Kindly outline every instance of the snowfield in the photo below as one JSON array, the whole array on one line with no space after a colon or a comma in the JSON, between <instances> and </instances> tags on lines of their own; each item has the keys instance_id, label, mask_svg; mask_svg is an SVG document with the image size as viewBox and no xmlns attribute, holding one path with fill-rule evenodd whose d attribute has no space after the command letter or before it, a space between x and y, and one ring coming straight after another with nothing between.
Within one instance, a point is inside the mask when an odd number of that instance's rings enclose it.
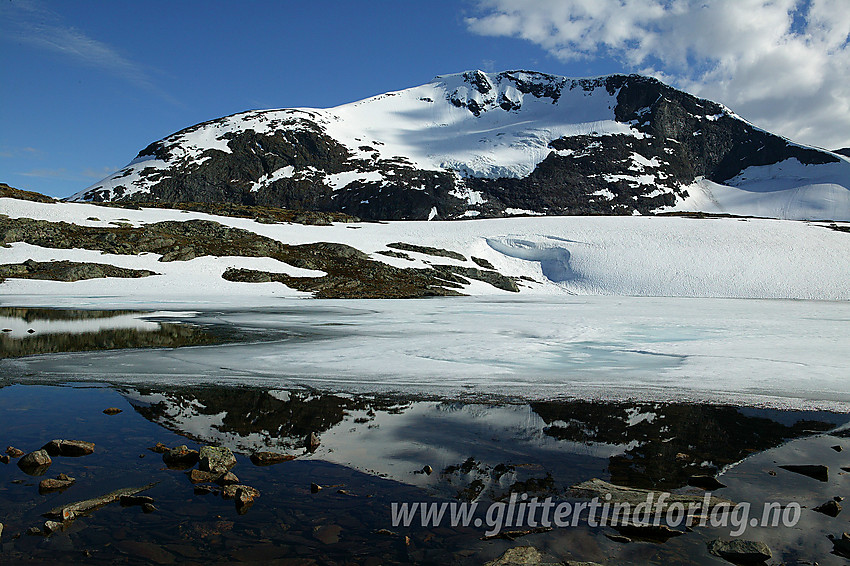
<instances>
[{"instance_id":1,"label":"snowfield","mask_svg":"<svg viewBox=\"0 0 850 566\"><path fill-rule=\"evenodd\" d=\"M431 262L476 267L473 263L408 251L414 262L375 253L388 250L387 243L399 242L442 248L489 261L501 274L528 278L520 282L520 296L593 295L850 300L850 234L831 229L827 223L746 218L618 217L532 217L455 221L365 223L310 226L295 224L261 224L252 220L162 209L128 210L76 203L47 204L0 198L0 212L14 218L22 217L106 227L112 222L126 222L136 226L166 220L204 219L251 231L290 244L342 242L370 254L373 259L400 267L427 267ZM157 255L108 255L93 251L48 249L16 243L0 250L0 263L59 260L87 261L155 271L158 275L142 279L96 279L71 283L11 279L0 285L0 295L91 296L108 295L125 299L199 297L226 303L235 295L261 305L267 298L307 296L277 283L238 283L225 281L219 276L229 267L243 267L300 276L322 276L321 272L300 269L269 258L201 257L189 261L159 262ZM463 290L470 295L515 295L476 280Z\"/></svg>"}]
</instances>

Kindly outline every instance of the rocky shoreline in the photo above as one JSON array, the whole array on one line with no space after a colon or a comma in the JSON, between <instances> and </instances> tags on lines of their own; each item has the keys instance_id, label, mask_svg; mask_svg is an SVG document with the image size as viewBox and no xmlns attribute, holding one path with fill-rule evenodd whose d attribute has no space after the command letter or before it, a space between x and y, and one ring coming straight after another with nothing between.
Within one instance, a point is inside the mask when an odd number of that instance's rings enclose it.
<instances>
[{"instance_id":1,"label":"rocky shoreline","mask_svg":"<svg viewBox=\"0 0 850 566\"><path fill-rule=\"evenodd\" d=\"M0 546L7 558L26 561L181 563L256 560L268 555L283 564L347 564L406 563L483 564L641 564L660 559L670 564L763 563L767 560L815 559L820 564L840 564L848 544L842 530L843 434L805 436L816 421L801 413L795 440L784 449L782 435L718 478L710 470L701 477L722 480L709 491L683 486L681 479L662 487L630 487L622 477L615 483L597 477L563 483L560 467L583 466L580 460L522 461L504 451L503 477L515 477L509 492L573 502L598 499L637 504L650 495L669 494L664 511L674 504L711 500L709 509L745 500L757 507L763 492L803 503L802 520L793 532L809 541L803 548L783 542L784 526L752 530L739 537L729 537L728 530L699 526L699 516L683 527L644 526L634 521L616 526L532 527L507 528L497 536L485 536L484 528L392 526L389 511L391 501L447 501L433 487L423 490L326 462L340 447L339 431L362 418L378 430L389 425L388 417L407 412L405 399L351 398L314 392L275 393L280 411L267 392L226 388L186 388L178 407L197 407L200 415L227 415L210 433L252 438L286 414L287 431L265 448L230 448L232 441L216 442L183 418L162 421L160 415L172 393L150 391L128 405L116 389L76 387L15 386L0 388L0 410L8 413L27 396L41 407L28 410L28 420L7 430L7 438L24 451L9 447L0 466L0 496L4 508ZM458 490L454 502L506 502L474 489L475 482L488 477L484 460L444 467L428 456L411 475ZM630 423L637 414L659 416L634 424L659 440L681 434L665 405L643 406L638 414L628 405L598 404L588 413L573 412L587 432L624 410ZM695 477L686 458L645 460L644 478L657 478L668 463L682 468L685 477ZM688 437L699 457L721 461L726 448L705 438ZM80 423L66 428L69 440L35 441L74 414ZM765 468L747 463L761 454L778 462ZM787 419L779 411L758 416L768 431L768 418ZM651 443L628 450L635 456L662 444ZM596 443L615 431L602 425ZM826 469L828 482L818 477L817 465ZM702 420L705 430L719 432L709 420ZM401 440L396 449L417 450ZM828 498L834 502L829 508L818 505ZM67 407L70 398L81 408ZM356 434L344 443L358 443Z\"/></svg>"}]
</instances>

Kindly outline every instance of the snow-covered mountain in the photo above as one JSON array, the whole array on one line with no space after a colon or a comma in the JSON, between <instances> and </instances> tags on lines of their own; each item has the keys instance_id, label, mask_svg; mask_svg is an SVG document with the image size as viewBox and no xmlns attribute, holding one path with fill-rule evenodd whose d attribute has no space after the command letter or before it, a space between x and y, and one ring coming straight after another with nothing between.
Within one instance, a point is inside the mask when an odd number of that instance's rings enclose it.
<instances>
[{"instance_id":1,"label":"snow-covered mountain","mask_svg":"<svg viewBox=\"0 0 850 566\"><path fill-rule=\"evenodd\" d=\"M673 210L692 210L800 219L850 220L850 157L797 144L754 127L721 105L689 95L648 77L616 75L593 79L573 79L525 71L490 73L474 71L438 77L428 84L328 109L296 109L249 111L193 126L149 145L126 167L70 198L74 200L105 200L222 202L344 212L366 219L448 219L521 215L642 214Z\"/></svg>"}]
</instances>

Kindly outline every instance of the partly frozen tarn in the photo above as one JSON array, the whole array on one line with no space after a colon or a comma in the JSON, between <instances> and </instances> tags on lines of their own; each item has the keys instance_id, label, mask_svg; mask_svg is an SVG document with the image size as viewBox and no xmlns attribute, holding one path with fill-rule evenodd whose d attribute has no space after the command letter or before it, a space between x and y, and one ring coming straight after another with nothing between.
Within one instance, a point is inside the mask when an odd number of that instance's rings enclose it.
<instances>
[{"instance_id":1,"label":"partly frozen tarn","mask_svg":"<svg viewBox=\"0 0 850 566\"><path fill-rule=\"evenodd\" d=\"M280 300L275 307L249 308L197 315L192 322L202 324L206 318L258 333L277 332L279 338L260 342L159 350L133 350L40 356L0 361L0 373L13 379L105 381L123 383L199 384L207 383L257 386L276 389L303 386L338 392L388 392L456 398L544 399L567 398L713 402L788 408L850 411L850 361L845 354L850 350L850 302L815 301L623 297L549 298L535 300L448 298L415 301L363 300L334 301ZM137 308L164 310L161 304L136 304ZM91 302L111 303L109 297Z\"/></svg>"}]
</instances>

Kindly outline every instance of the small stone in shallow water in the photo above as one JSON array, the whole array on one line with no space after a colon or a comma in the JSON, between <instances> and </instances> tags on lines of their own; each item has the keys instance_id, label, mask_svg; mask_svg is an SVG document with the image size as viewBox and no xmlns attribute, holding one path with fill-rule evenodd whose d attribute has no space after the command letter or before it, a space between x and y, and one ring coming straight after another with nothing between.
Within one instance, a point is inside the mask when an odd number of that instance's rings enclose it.
<instances>
[{"instance_id":1,"label":"small stone in shallow water","mask_svg":"<svg viewBox=\"0 0 850 566\"><path fill-rule=\"evenodd\" d=\"M154 504L154 499L148 496L130 495L122 495L119 499L120 505L124 507L129 506L150 504Z\"/></svg>"},{"instance_id":2,"label":"small stone in shallow water","mask_svg":"<svg viewBox=\"0 0 850 566\"><path fill-rule=\"evenodd\" d=\"M228 472L215 479L215 482L223 486L235 484L239 484L239 479L233 472Z\"/></svg>"},{"instance_id":3,"label":"small stone in shallow water","mask_svg":"<svg viewBox=\"0 0 850 566\"><path fill-rule=\"evenodd\" d=\"M75 483L75 479L65 475L66 474L60 474L60 476L55 479L46 479L41 481L39 485L39 493L43 494L66 489Z\"/></svg>"},{"instance_id":4,"label":"small stone in shallow water","mask_svg":"<svg viewBox=\"0 0 850 566\"><path fill-rule=\"evenodd\" d=\"M44 531L47 533L52 533L61 530L63 524L55 521L48 520L44 524Z\"/></svg>"},{"instance_id":5,"label":"small stone in shallow water","mask_svg":"<svg viewBox=\"0 0 850 566\"><path fill-rule=\"evenodd\" d=\"M144 503L142 506L142 511L147 514L151 513L155 511L156 511L156 507L151 503Z\"/></svg>"},{"instance_id":6,"label":"small stone in shallow water","mask_svg":"<svg viewBox=\"0 0 850 566\"><path fill-rule=\"evenodd\" d=\"M182 445L163 453L163 461L168 467L182 469L190 467L197 463L199 459L199 452L195 450L190 450L187 445Z\"/></svg>"},{"instance_id":7,"label":"small stone in shallow water","mask_svg":"<svg viewBox=\"0 0 850 566\"><path fill-rule=\"evenodd\" d=\"M311 483L310 488L311 493L315 494L322 490L321 486L315 483Z\"/></svg>"},{"instance_id":8,"label":"small stone in shallow water","mask_svg":"<svg viewBox=\"0 0 850 566\"><path fill-rule=\"evenodd\" d=\"M42 447L50 456L75 457L83 456L93 454L96 444L79 440L52 440Z\"/></svg>"},{"instance_id":9,"label":"small stone in shallow water","mask_svg":"<svg viewBox=\"0 0 850 566\"><path fill-rule=\"evenodd\" d=\"M46 472L47 468L51 465L52 461L48 453L44 450L37 450L22 457L18 462L18 466L21 470L30 475L42 475Z\"/></svg>"},{"instance_id":10,"label":"small stone in shallow water","mask_svg":"<svg viewBox=\"0 0 850 566\"><path fill-rule=\"evenodd\" d=\"M13 458L18 458L24 455L24 451L23 451L12 446L8 446L5 451L6 454Z\"/></svg>"},{"instance_id":11,"label":"small stone in shallow water","mask_svg":"<svg viewBox=\"0 0 850 566\"><path fill-rule=\"evenodd\" d=\"M772 558L772 554L769 548L763 542L737 539L730 541L712 540L707 545L709 553L722 558L736 564L759 564Z\"/></svg>"},{"instance_id":12,"label":"small stone in shallow water","mask_svg":"<svg viewBox=\"0 0 850 566\"><path fill-rule=\"evenodd\" d=\"M433 468L429 465L425 465L422 470L426 475L430 475L433 471Z\"/></svg>"},{"instance_id":13,"label":"small stone in shallow water","mask_svg":"<svg viewBox=\"0 0 850 566\"><path fill-rule=\"evenodd\" d=\"M103 411L104 414L110 415L114 415L118 414L122 412L122 410L116 407L111 407L104 410Z\"/></svg>"},{"instance_id":14,"label":"small stone in shallow water","mask_svg":"<svg viewBox=\"0 0 850 566\"><path fill-rule=\"evenodd\" d=\"M257 466L264 466L277 464L283 462L292 460L296 458L294 455L263 451L252 454L250 457L252 463Z\"/></svg>"},{"instance_id":15,"label":"small stone in shallow water","mask_svg":"<svg viewBox=\"0 0 850 566\"><path fill-rule=\"evenodd\" d=\"M161 454L169 451L170 450L167 446L160 442L159 441L156 445L148 448L150 451Z\"/></svg>"},{"instance_id":16,"label":"small stone in shallow water","mask_svg":"<svg viewBox=\"0 0 850 566\"><path fill-rule=\"evenodd\" d=\"M11 460L10 456L6 454L5 454L1 456L0 457L0 462L5 463L3 464L8 464Z\"/></svg>"},{"instance_id":17,"label":"small stone in shallow water","mask_svg":"<svg viewBox=\"0 0 850 566\"><path fill-rule=\"evenodd\" d=\"M223 474L236 465L237 461L230 448L219 446L204 446L200 448L199 457L199 466L201 470L210 472Z\"/></svg>"}]
</instances>

